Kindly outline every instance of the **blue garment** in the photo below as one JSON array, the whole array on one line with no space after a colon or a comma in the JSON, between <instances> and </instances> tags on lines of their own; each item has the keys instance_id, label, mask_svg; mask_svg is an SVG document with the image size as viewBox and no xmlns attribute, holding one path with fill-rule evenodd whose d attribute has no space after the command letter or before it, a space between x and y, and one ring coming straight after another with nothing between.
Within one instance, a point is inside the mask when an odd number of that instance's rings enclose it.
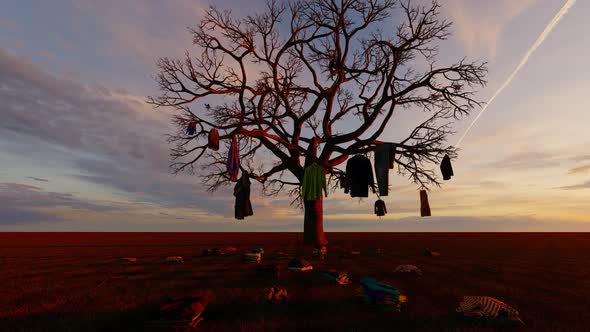
<instances>
[{"instance_id":1,"label":"blue garment","mask_svg":"<svg viewBox=\"0 0 590 332\"><path fill-rule=\"evenodd\" d=\"M239 154L239 149L237 141L235 135L234 135L231 142L226 163L228 176L230 177L230 181L235 182L238 180L238 175L240 167Z\"/></svg>"}]
</instances>

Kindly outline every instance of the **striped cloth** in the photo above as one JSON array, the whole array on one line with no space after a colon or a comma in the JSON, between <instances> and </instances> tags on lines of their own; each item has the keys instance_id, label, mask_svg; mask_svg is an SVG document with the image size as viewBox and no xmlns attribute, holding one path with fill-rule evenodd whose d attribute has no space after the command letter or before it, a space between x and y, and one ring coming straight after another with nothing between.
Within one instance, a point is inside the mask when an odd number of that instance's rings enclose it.
<instances>
[{"instance_id":1,"label":"striped cloth","mask_svg":"<svg viewBox=\"0 0 590 332\"><path fill-rule=\"evenodd\" d=\"M501 301L491 297L485 296L464 296L461 301L456 311L468 317L477 318L507 318L513 320L520 320L518 311Z\"/></svg>"}]
</instances>

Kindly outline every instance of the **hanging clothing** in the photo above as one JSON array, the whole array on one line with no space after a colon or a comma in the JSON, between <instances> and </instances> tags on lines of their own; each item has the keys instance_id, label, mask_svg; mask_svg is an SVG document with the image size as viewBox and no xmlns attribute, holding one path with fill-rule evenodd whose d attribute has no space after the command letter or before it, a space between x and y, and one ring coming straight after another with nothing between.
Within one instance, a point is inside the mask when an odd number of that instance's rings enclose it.
<instances>
[{"instance_id":1,"label":"hanging clothing","mask_svg":"<svg viewBox=\"0 0 590 332\"><path fill-rule=\"evenodd\" d=\"M375 203L374 209L374 213L378 216L384 216L387 212L387 210L385 204L383 200L377 200Z\"/></svg>"},{"instance_id":2,"label":"hanging clothing","mask_svg":"<svg viewBox=\"0 0 590 332\"><path fill-rule=\"evenodd\" d=\"M216 128L212 128L208 136L208 147L212 150L217 151L219 148L219 134L217 129Z\"/></svg>"},{"instance_id":3,"label":"hanging clothing","mask_svg":"<svg viewBox=\"0 0 590 332\"><path fill-rule=\"evenodd\" d=\"M195 135L196 131L197 121L191 121L187 127L186 132L187 135L191 136Z\"/></svg>"},{"instance_id":4,"label":"hanging clothing","mask_svg":"<svg viewBox=\"0 0 590 332\"><path fill-rule=\"evenodd\" d=\"M375 193L375 189L373 171L370 160L366 157L359 154L349 159L346 166L346 174L350 181L350 191L351 197L368 197L368 187L370 186Z\"/></svg>"},{"instance_id":5,"label":"hanging clothing","mask_svg":"<svg viewBox=\"0 0 590 332\"><path fill-rule=\"evenodd\" d=\"M230 178L230 181L235 182L238 178L238 173L240 168L239 153L239 149L237 140L235 135L233 135L232 138L229 151L228 156L226 163L227 168L227 172Z\"/></svg>"},{"instance_id":6,"label":"hanging clothing","mask_svg":"<svg viewBox=\"0 0 590 332\"><path fill-rule=\"evenodd\" d=\"M431 216L431 212L428 200L427 190L420 190L420 196L421 212L421 216L423 217L427 216Z\"/></svg>"},{"instance_id":7,"label":"hanging clothing","mask_svg":"<svg viewBox=\"0 0 590 332\"><path fill-rule=\"evenodd\" d=\"M322 196L322 190L327 198L325 171L326 170L315 162L305 168L303 181L302 184L302 196L304 200L320 200Z\"/></svg>"},{"instance_id":8,"label":"hanging clothing","mask_svg":"<svg viewBox=\"0 0 590 332\"><path fill-rule=\"evenodd\" d=\"M392 143L384 143L376 146L374 151L375 155L375 162L374 167L375 171L375 175L377 182L380 196L388 196L389 176L389 169L393 169L393 164L395 153L395 145Z\"/></svg>"},{"instance_id":9,"label":"hanging clothing","mask_svg":"<svg viewBox=\"0 0 590 332\"><path fill-rule=\"evenodd\" d=\"M339 180L341 190L342 189L344 189L344 193L349 193L350 187L350 182L349 178L346 175L342 175Z\"/></svg>"},{"instance_id":10,"label":"hanging clothing","mask_svg":"<svg viewBox=\"0 0 590 332\"><path fill-rule=\"evenodd\" d=\"M235 218L242 221L245 217L253 215L253 211L250 199L250 187L251 183L248 174L242 173L242 177L236 183L234 187L235 205Z\"/></svg>"},{"instance_id":11,"label":"hanging clothing","mask_svg":"<svg viewBox=\"0 0 590 332\"><path fill-rule=\"evenodd\" d=\"M450 158L446 153L442 160L440 167L443 177L444 180L449 180L454 174Z\"/></svg>"}]
</instances>

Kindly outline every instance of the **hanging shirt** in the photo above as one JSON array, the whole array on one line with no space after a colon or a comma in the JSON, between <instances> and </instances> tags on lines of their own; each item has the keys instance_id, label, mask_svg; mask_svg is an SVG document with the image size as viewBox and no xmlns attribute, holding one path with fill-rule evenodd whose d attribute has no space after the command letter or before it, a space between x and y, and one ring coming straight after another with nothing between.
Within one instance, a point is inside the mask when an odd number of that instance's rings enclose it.
<instances>
[{"instance_id":1,"label":"hanging shirt","mask_svg":"<svg viewBox=\"0 0 590 332\"><path fill-rule=\"evenodd\" d=\"M431 212L428 200L427 190L420 190L420 196L421 212L421 216L423 217L427 216L431 216Z\"/></svg>"},{"instance_id":2,"label":"hanging shirt","mask_svg":"<svg viewBox=\"0 0 590 332\"><path fill-rule=\"evenodd\" d=\"M235 218L241 221L245 217L253 215L253 211L250 199L250 187L251 183L249 179L249 176L243 173L241 178L236 183L234 188L235 204Z\"/></svg>"},{"instance_id":3,"label":"hanging shirt","mask_svg":"<svg viewBox=\"0 0 590 332\"><path fill-rule=\"evenodd\" d=\"M350 191L351 197L368 197L368 187L370 186L375 193L374 179L372 166L370 160L366 157L362 155L356 155L349 159L346 166L346 174L350 182Z\"/></svg>"},{"instance_id":4,"label":"hanging shirt","mask_svg":"<svg viewBox=\"0 0 590 332\"><path fill-rule=\"evenodd\" d=\"M383 200L378 200L375 202L374 211L377 216L384 216L387 212L385 204Z\"/></svg>"},{"instance_id":5,"label":"hanging shirt","mask_svg":"<svg viewBox=\"0 0 590 332\"><path fill-rule=\"evenodd\" d=\"M305 168L303 181L302 186L302 196L304 200L320 200L322 196L322 191L324 191L326 198L327 196L326 186L325 169L315 162Z\"/></svg>"},{"instance_id":6,"label":"hanging shirt","mask_svg":"<svg viewBox=\"0 0 590 332\"><path fill-rule=\"evenodd\" d=\"M212 128L208 136L208 147L212 150L217 151L219 148L219 134L217 129L216 128Z\"/></svg>"},{"instance_id":7,"label":"hanging shirt","mask_svg":"<svg viewBox=\"0 0 590 332\"><path fill-rule=\"evenodd\" d=\"M190 136L191 136L195 135L196 131L197 122L195 121L191 121L188 126L186 130L186 134Z\"/></svg>"},{"instance_id":8,"label":"hanging shirt","mask_svg":"<svg viewBox=\"0 0 590 332\"><path fill-rule=\"evenodd\" d=\"M238 174L240 166L239 155L239 149L236 137L235 138L235 134L232 138L229 151L228 156L226 163L227 168L227 172L230 178L230 181L235 182L238 178Z\"/></svg>"},{"instance_id":9,"label":"hanging shirt","mask_svg":"<svg viewBox=\"0 0 590 332\"><path fill-rule=\"evenodd\" d=\"M446 153L442 160L440 167L443 177L444 180L449 180L454 174L450 158Z\"/></svg>"},{"instance_id":10,"label":"hanging shirt","mask_svg":"<svg viewBox=\"0 0 590 332\"><path fill-rule=\"evenodd\" d=\"M374 151L375 157L375 161L374 168L380 196L387 196L389 187L389 169L393 169L393 164L395 153L395 145L392 143L383 143L376 146Z\"/></svg>"}]
</instances>

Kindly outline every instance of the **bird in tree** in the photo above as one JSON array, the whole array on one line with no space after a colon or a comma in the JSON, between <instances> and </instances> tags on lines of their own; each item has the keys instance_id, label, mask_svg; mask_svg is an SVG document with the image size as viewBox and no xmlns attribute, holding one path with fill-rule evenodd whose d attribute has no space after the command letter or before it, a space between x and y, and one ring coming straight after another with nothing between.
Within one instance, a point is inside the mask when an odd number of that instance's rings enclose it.
<instances>
[{"instance_id":1,"label":"bird in tree","mask_svg":"<svg viewBox=\"0 0 590 332\"><path fill-rule=\"evenodd\" d=\"M209 192L231 183L226 170L226 159L232 138L239 140L240 171L261 184L263 195L289 194L296 205L304 209L304 240L306 244L325 245L322 199L307 202L301 196L301 186L306 165L315 162L326 170L330 190L335 190L345 174L343 165L351 155L371 153L380 142L379 138L401 110L422 115L406 138L395 143L397 172L423 189L441 185L432 167L441 161L444 155L456 158L458 149L445 143L453 132L451 124L482 105L474 96L478 88L485 86L486 63L463 59L445 66L437 66L438 44L450 36L451 23L441 17L439 2L435 1L425 6L394 0L295 0L286 2L269 1L263 13L238 18L230 11L209 7L197 27L189 28L196 54L187 52L182 59L160 58L157 63L159 72L155 77L161 92L147 100L155 107L171 109L178 131L168 136L172 159L171 168L174 173L185 171L193 173L196 167ZM207 136L212 129L218 130L221 147L216 151L208 149ZM187 136L184 130L189 123L196 124L196 135Z\"/></svg>"}]
</instances>

